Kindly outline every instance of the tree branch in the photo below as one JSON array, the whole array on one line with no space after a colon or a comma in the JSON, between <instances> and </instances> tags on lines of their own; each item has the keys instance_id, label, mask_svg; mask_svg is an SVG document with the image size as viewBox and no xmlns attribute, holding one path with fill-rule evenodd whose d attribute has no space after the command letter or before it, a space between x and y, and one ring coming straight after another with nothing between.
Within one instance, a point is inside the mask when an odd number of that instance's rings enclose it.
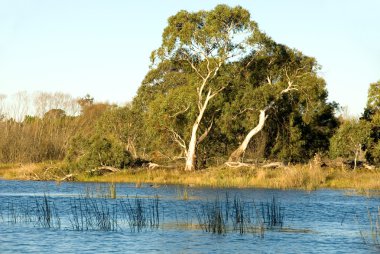
<instances>
[{"instance_id":1,"label":"tree branch","mask_svg":"<svg viewBox=\"0 0 380 254\"><path fill-rule=\"evenodd\" d=\"M187 155L187 148L186 143L180 135L172 129L168 129L172 134L173 141L175 141L184 151L185 155Z\"/></svg>"},{"instance_id":2,"label":"tree branch","mask_svg":"<svg viewBox=\"0 0 380 254\"><path fill-rule=\"evenodd\" d=\"M213 118L212 120L209 127L208 127L205 131L198 139L197 144L200 144L207 136L213 125Z\"/></svg>"},{"instance_id":3,"label":"tree branch","mask_svg":"<svg viewBox=\"0 0 380 254\"><path fill-rule=\"evenodd\" d=\"M173 114L174 115L169 115L170 118L173 118L188 111L190 107L190 106L189 104L186 108Z\"/></svg>"}]
</instances>

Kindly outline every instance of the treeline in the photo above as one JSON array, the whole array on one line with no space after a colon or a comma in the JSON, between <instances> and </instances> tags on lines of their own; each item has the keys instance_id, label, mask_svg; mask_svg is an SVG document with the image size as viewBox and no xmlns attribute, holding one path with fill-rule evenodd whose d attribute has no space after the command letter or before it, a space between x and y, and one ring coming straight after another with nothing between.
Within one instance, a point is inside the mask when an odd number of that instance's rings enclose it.
<instances>
[{"instance_id":1,"label":"treeline","mask_svg":"<svg viewBox=\"0 0 380 254\"><path fill-rule=\"evenodd\" d=\"M0 123L0 162L38 162L48 160L64 160L70 170L81 170L102 166L122 167L141 166L146 160L161 163L175 163L189 170L203 168L226 162L234 163L273 160L289 163L305 163L317 154L334 158L339 157L357 159L365 159L374 164L380 163L379 127L380 121L379 82L371 85L367 107L360 121L335 117L339 105L327 101L326 82L318 75L319 65L315 59L274 41L259 29L258 25L250 19L250 14L244 8L219 5L214 10L194 12L181 11L170 18L164 31L162 45L152 53L152 65L132 102L124 107L96 102L89 96L79 99L65 99L79 109L77 113L67 112L64 107L37 107L39 113L19 120L3 117ZM53 101L59 94L44 94Z\"/></svg>"}]
</instances>

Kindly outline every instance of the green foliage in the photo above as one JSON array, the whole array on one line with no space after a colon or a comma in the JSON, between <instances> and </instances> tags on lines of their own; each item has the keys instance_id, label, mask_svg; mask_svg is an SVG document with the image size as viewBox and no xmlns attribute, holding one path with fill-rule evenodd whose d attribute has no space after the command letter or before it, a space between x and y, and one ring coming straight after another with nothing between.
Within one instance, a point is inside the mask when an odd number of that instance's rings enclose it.
<instances>
[{"instance_id":1,"label":"green foliage","mask_svg":"<svg viewBox=\"0 0 380 254\"><path fill-rule=\"evenodd\" d=\"M329 150L329 140L338 125L334 112L336 104L327 102L326 82L316 74L319 66L314 58L276 42L259 30L256 22L251 20L249 12L239 6L218 5L212 10L195 12L181 11L168 19L168 24L163 33L161 46L152 53L152 67L146 75L132 103L124 107L102 103L94 103L94 99L87 95L76 102L82 107L80 116L68 116L61 108L53 109L39 116L27 116L23 123L1 120L0 125L5 131L0 134L1 160L5 162L14 161L36 161L65 158L72 169L85 170L103 166L124 168L134 164L139 158L155 160L157 154L168 159L183 158L192 134L192 128L209 94L218 93L208 101L197 130L196 158L199 167L211 166L217 159L226 159L258 122L260 110L266 109L267 120L262 131L253 138L245 155L245 159L275 159L291 162L304 162L318 153ZM373 161L380 159L380 119L378 94L380 90L379 82L371 85L366 120L371 123L371 136L364 144ZM332 155L352 156L338 149L345 136L354 131L344 126L350 130L340 130L333 139ZM18 144L29 148L22 157L17 151ZM3 138L2 133L9 135ZM289 87L293 88L284 92Z\"/></svg>"},{"instance_id":2,"label":"green foliage","mask_svg":"<svg viewBox=\"0 0 380 254\"><path fill-rule=\"evenodd\" d=\"M367 106L363 113L362 120L367 122L370 126L370 137L366 145L366 158L368 162L378 165L380 164L380 81L370 84L368 92L368 97Z\"/></svg>"},{"instance_id":3,"label":"green foliage","mask_svg":"<svg viewBox=\"0 0 380 254\"><path fill-rule=\"evenodd\" d=\"M90 139L86 139L80 136L75 137L72 141L69 149L67 155L66 159L71 167L75 170L88 170L96 168L100 166L110 166L118 168L126 168L132 161L132 157L129 152L124 149L122 143L112 138L95 135Z\"/></svg>"},{"instance_id":4,"label":"green foliage","mask_svg":"<svg viewBox=\"0 0 380 254\"><path fill-rule=\"evenodd\" d=\"M335 134L331 139L330 154L333 158L339 157L348 158L354 159L354 157L361 153L363 149L369 140L371 127L367 122L354 119L348 119L343 122Z\"/></svg>"},{"instance_id":5,"label":"green foliage","mask_svg":"<svg viewBox=\"0 0 380 254\"><path fill-rule=\"evenodd\" d=\"M144 145L148 152L159 151L170 157L183 156L183 146L190 139L192 125L198 113L199 101L198 93L202 79L207 77L208 71L216 68L219 60L223 59L216 75L209 80L208 88L214 91L224 88L209 104L200 124L199 136L212 126L206 138L197 148L198 164L207 164L215 157L226 157L239 145L246 135L258 122L259 112L274 101L274 106L267 112L268 118L264 130L252 140L251 147L246 153L246 158L272 158L287 161L306 161L318 152L328 151L329 140L338 124L334 114L335 104L327 102L326 82L315 74L319 67L315 59L304 55L300 52L277 43L261 32L255 22L250 20L250 14L239 6L234 8L219 4L214 10L191 13L183 10L168 19L168 26L164 29L162 46L152 53L153 68L148 72L131 106L141 114L143 125L143 136L150 138ZM286 94L280 93L289 86L290 81L295 89ZM204 98L208 91L206 88L202 94ZM230 29L231 33L225 33Z\"/></svg>"},{"instance_id":6,"label":"green foliage","mask_svg":"<svg viewBox=\"0 0 380 254\"><path fill-rule=\"evenodd\" d=\"M379 111L380 109L380 81L378 81L375 83L370 84L370 87L368 93L367 109L374 111Z\"/></svg>"}]
</instances>

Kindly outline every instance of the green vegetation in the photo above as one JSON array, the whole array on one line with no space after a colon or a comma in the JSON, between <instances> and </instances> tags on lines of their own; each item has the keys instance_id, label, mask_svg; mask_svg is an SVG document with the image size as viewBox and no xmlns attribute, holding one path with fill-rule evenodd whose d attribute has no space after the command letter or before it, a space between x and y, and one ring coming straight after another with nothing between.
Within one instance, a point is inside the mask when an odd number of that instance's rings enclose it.
<instances>
[{"instance_id":1,"label":"green vegetation","mask_svg":"<svg viewBox=\"0 0 380 254\"><path fill-rule=\"evenodd\" d=\"M327 101L327 91L325 81L317 74L320 67L315 59L275 41L259 29L258 24L252 20L248 11L240 7L218 5L213 10L193 12L181 11L169 18L167 26L163 32L162 44L151 54L152 65L132 102L124 106L96 103L90 95L77 99L61 93L37 93L32 99L21 93L18 97L13 118L0 108L0 163L11 166L0 167L0 175L7 178L100 181L124 181L220 186L295 188L342 187L379 188L379 184L367 179L368 174L376 178L378 174L375 168L380 162L380 82L370 84L367 106L360 120L335 115L339 108L337 103ZM274 169L265 168L265 164L275 161L287 166ZM32 105L36 115L23 116L23 108ZM349 172L350 165L355 169L361 167L368 168L359 172ZM113 171L112 176L102 176L104 169ZM321 157L321 165L314 164L315 157ZM320 166L327 161L328 170Z\"/></svg>"}]
</instances>

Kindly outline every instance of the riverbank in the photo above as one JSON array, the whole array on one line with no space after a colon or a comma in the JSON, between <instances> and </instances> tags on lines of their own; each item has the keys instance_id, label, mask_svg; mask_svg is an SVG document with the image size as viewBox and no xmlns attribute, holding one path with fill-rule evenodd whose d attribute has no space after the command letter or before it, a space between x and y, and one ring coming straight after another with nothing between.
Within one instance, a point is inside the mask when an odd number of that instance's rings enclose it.
<instances>
[{"instance_id":1,"label":"riverbank","mask_svg":"<svg viewBox=\"0 0 380 254\"><path fill-rule=\"evenodd\" d=\"M144 168L128 169L96 176L85 173L81 173L73 174L70 180L85 182L129 182L136 183L136 186L146 183L156 186L171 184L175 184L196 187L213 187L262 188L285 189L295 189L314 190L320 188L343 189L353 189L361 192L365 192L369 190L380 190L380 170L376 169L360 169L354 170L342 168L323 168L307 164L305 165L295 165L279 168L242 167L234 168L224 166L218 167L213 167L198 171L188 172L178 169L157 168L153 169ZM59 163L54 164L50 163L18 165L13 164L3 165L0 166L0 177L4 179L13 180L51 180L60 181L67 173L62 168Z\"/></svg>"}]
</instances>

